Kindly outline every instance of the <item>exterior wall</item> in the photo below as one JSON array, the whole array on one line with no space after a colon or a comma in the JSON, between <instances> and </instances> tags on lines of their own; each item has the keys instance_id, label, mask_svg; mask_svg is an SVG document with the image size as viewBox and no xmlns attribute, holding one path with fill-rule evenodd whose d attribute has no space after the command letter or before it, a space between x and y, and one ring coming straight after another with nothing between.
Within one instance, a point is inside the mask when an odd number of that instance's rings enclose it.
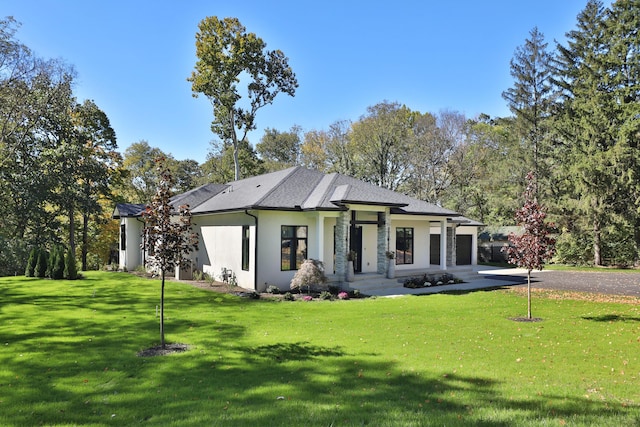
<instances>
[{"instance_id":1,"label":"exterior wall","mask_svg":"<svg viewBox=\"0 0 640 427\"><path fill-rule=\"evenodd\" d=\"M143 251L141 248L143 228L143 223L136 218L132 217L125 217L120 219L120 226L125 225L126 247L124 251L121 245L122 238L120 235L119 246L119 268L131 271L142 265L144 261L143 255Z\"/></svg>"},{"instance_id":2,"label":"exterior wall","mask_svg":"<svg viewBox=\"0 0 640 427\"><path fill-rule=\"evenodd\" d=\"M256 230L254 218L243 213L235 213L231 214L216 214L193 217L194 229L200 235L198 251L194 255L195 268L204 272L221 281L223 268L229 270L235 275L238 285L248 289L255 289L255 252ZM242 270L242 229L244 225L249 226L250 235L249 246L249 271Z\"/></svg>"},{"instance_id":3,"label":"exterior wall","mask_svg":"<svg viewBox=\"0 0 640 427\"><path fill-rule=\"evenodd\" d=\"M321 260L324 262L325 270L326 275L335 274L334 239L334 230L336 225L337 219L335 218L324 218L324 239L323 256Z\"/></svg>"},{"instance_id":4,"label":"exterior wall","mask_svg":"<svg viewBox=\"0 0 640 427\"><path fill-rule=\"evenodd\" d=\"M256 289L260 291L264 289L269 285L275 285L287 291L296 271L281 271L281 226L285 225L294 226L308 226L307 245L307 258L322 259L326 252L320 253L317 243L318 229L317 212L294 212L272 211L259 211L258 262L258 277L256 283ZM325 245L333 246L333 238L328 242L325 238Z\"/></svg>"},{"instance_id":5,"label":"exterior wall","mask_svg":"<svg viewBox=\"0 0 640 427\"><path fill-rule=\"evenodd\" d=\"M422 219L395 219L393 215L391 217L391 224L389 236L389 251L396 251L395 245L396 243L396 229L400 227L406 227L413 228L414 240L414 255L413 264L396 264L396 271L416 269L428 269L430 266L430 225L429 218Z\"/></svg>"}]
</instances>

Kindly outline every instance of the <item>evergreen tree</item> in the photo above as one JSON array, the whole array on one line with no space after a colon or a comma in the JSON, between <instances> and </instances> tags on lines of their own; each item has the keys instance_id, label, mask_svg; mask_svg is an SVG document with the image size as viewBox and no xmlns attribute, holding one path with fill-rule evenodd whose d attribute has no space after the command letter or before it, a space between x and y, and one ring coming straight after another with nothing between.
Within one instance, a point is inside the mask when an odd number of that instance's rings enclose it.
<instances>
[{"instance_id":1,"label":"evergreen tree","mask_svg":"<svg viewBox=\"0 0 640 427\"><path fill-rule=\"evenodd\" d=\"M552 55L547 52L547 44L544 40L544 36L535 26L530 32L530 38L526 39L524 45L518 47L510 64L514 85L505 91L502 95L516 119L516 129L528 155L525 161L525 167L533 171L536 179L548 176L548 171L543 167L544 159L548 157L549 152L542 147L547 135L547 120L549 116L551 100L553 95L551 81L551 67Z\"/></svg>"},{"instance_id":2,"label":"evergreen tree","mask_svg":"<svg viewBox=\"0 0 640 427\"><path fill-rule=\"evenodd\" d=\"M48 255L47 250L41 249L38 253L38 257L34 273L35 277L41 278L45 278L47 269Z\"/></svg>"},{"instance_id":3,"label":"evergreen tree","mask_svg":"<svg viewBox=\"0 0 640 427\"><path fill-rule=\"evenodd\" d=\"M37 247L35 247L31 249L27 263L25 274L26 277L34 277L35 269L39 254L39 251Z\"/></svg>"},{"instance_id":4,"label":"evergreen tree","mask_svg":"<svg viewBox=\"0 0 640 427\"><path fill-rule=\"evenodd\" d=\"M612 210L617 194L617 172L614 167L613 148L615 141L614 132L618 125L615 112L616 108L607 85L610 78L607 71L604 56L608 49L605 33L605 10L600 1L590 0L578 17L577 29L567 33L567 46L558 45L557 65L554 80L558 87L562 102L554 127L559 134L557 152L563 161L558 168L565 190L571 200L562 200L563 205L576 208L580 216L589 222L582 227L591 230L593 246L593 261L595 265L602 265L603 232L611 220Z\"/></svg>"},{"instance_id":5,"label":"evergreen tree","mask_svg":"<svg viewBox=\"0 0 640 427\"><path fill-rule=\"evenodd\" d=\"M64 268L63 275L65 279L72 280L77 280L77 273L76 260L73 251L68 250L65 257Z\"/></svg>"}]
</instances>

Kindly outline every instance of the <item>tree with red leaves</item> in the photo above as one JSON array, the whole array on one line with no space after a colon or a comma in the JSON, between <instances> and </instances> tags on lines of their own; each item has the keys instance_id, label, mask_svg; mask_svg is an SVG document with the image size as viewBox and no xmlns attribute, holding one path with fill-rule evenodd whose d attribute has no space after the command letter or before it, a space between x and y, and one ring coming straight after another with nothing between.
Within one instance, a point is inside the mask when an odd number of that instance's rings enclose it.
<instances>
[{"instance_id":1,"label":"tree with red leaves","mask_svg":"<svg viewBox=\"0 0 640 427\"><path fill-rule=\"evenodd\" d=\"M176 208L171 204L172 190L174 183L174 179L162 156L155 160L159 178L157 191L150 205L148 205L143 213L143 217L145 221L146 248L149 252L148 266L161 274L161 310L160 323L161 347L165 350L164 323L164 300L165 278L166 272L177 266L185 266L190 262L187 258L188 254L197 249L198 235L192 232L191 223L191 213L187 205L183 205Z\"/></svg>"},{"instance_id":2,"label":"tree with red leaves","mask_svg":"<svg viewBox=\"0 0 640 427\"><path fill-rule=\"evenodd\" d=\"M546 222L546 209L538 203L536 195L536 180L533 173L529 172L527 176L527 185L523 194L524 198L524 204L515 214L516 222L524 229L522 234L511 233L508 237L510 245L506 250L509 262L527 270L527 280L528 318L531 319L531 270L542 270L544 265L555 253L555 239L550 236L555 227L553 223Z\"/></svg>"}]
</instances>

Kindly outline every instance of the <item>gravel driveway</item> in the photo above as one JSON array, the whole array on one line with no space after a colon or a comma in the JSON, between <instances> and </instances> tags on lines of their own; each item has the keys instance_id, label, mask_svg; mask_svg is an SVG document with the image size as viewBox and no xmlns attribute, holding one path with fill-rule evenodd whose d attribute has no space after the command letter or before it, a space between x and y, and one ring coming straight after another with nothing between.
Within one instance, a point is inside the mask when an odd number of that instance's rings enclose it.
<instances>
[{"instance_id":1,"label":"gravel driveway","mask_svg":"<svg viewBox=\"0 0 640 427\"><path fill-rule=\"evenodd\" d=\"M544 270L541 272L532 272L532 288L585 292L640 297L640 273L577 272ZM500 279L504 280L508 277L516 276L519 278L524 278L524 285L516 285L519 286L526 286L526 274L521 274L505 276Z\"/></svg>"}]
</instances>

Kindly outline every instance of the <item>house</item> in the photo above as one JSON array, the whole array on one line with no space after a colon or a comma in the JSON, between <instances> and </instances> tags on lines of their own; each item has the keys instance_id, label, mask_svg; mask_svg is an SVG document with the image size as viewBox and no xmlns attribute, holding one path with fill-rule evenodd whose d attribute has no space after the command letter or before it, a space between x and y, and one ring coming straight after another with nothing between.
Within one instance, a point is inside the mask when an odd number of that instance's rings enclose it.
<instances>
[{"instance_id":1,"label":"house","mask_svg":"<svg viewBox=\"0 0 640 427\"><path fill-rule=\"evenodd\" d=\"M337 173L328 174L300 166L224 184L208 184L174 197L171 202L175 206L188 204L192 213L192 224L200 239L199 249L191 255L193 268L219 278L224 274L233 275L240 286L262 292L270 284L286 290L297 269L306 257L324 261L326 273L336 282L346 288L347 256L349 251L355 251L354 269L356 273L386 274L389 262L386 256L387 251L395 252L395 272L437 269L444 270L456 265L477 263L477 228L482 224L469 220L450 210ZM118 204L112 217L120 220L120 267L130 269L145 264L145 254L140 245L143 233L142 205ZM177 271L178 278L189 278L189 271Z\"/></svg>"}]
</instances>

